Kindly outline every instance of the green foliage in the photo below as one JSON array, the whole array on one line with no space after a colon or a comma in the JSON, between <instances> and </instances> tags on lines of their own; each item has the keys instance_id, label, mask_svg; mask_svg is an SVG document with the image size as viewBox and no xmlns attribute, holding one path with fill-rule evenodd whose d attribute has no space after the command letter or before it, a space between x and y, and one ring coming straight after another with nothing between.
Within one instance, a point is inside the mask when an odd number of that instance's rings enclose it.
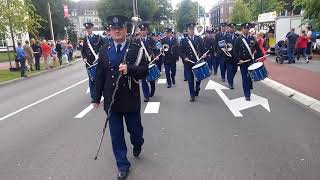
<instances>
[{"instance_id":1,"label":"green foliage","mask_svg":"<svg viewBox=\"0 0 320 180\"><path fill-rule=\"evenodd\" d=\"M162 21L169 22L167 21L173 19L173 10L171 4L167 1L169 0L157 0L158 6L159 7L157 11L154 13L153 17L153 21L159 23Z\"/></svg>"},{"instance_id":2,"label":"green foliage","mask_svg":"<svg viewBox=\"0 0 320 180\"><path fill-rule=\"evenodd\" d=\"M177 31L183 31L184 28L186 23L192 22L196 22L197 21L198 5L197 3L193 2L190 0L183 0L178 4L178 8L176 12Z\"/></svg>"},{"instance_id":3,"label":"green foliage","mask_svg":"<svg viewBox=\"0 0 320 180\"><path fill-rule=\"evenodd\" d=\"M234 6L233 5L233 10L231 14L231 22L238 24L244 23L246 22L250 22L252 16L250 10L247 5L243 0L236 0Z\"/></svg>"},{"instance_id":4,"label":"green foliage","mask_svg":"<svg viewBox=\"0 0 320 180\"><path fill-rule=\"evenodd\" d=\"M39 34L37 35L45 37L46 39L50 39L50 34L48 22L48 1L50 4L52 19L52 23L55 35L59 33L63 33L65 32L64 27L70 25L68 21L64 18L64 14L63 7L64 3L67 2L68 7L74 3L73 1L69 0L30 0L34 6L35 8L35 13L39 14L45 21L41 23L41 24L43 28L39 29L38 28Z\"/></svg>"},{"instance_id":5,"label":"green foliage","mask_svg":"<svg viewBox=\"0 0 320 180\"><path fill-rule=\"evenodd\" d=\"M254 20L254 21L258 19L258 15L262 13L272 12L275 11L278 13L283 11L284 9L284 5L285 5L284 1L280 0L249 0L248 4L251 12L252 14L252 20Z\"/></svg>"},{"instance_id":6,"label":"green foliage","mask_svg":"<svg viewBox=\"0 0 320 180\"><path fill-rule=\"evenodd\" d=\"M171 9L167 7L169 7L169 3L167 1L155 0L139 0L138 3L138 14L143 21L159 21L157 22L170 18L170 13ZM130 17L134 16L133 15L133 4L132 0L98 0L97 4L97 8L100 19L104 20L107 16L118 14L119 15L124 15Z\"/></svg>"},{"instance_id":7,"label":"green foliage","mask_svg":"<svg viewBox=\"0 0 320 180\"><path fill-rule=\"evenodd\" d=\"M35 34L37 33L37 29L41 27L41 22L44 22L42 18L34 12L35 8L30 1L31 0L0 0L0 7L2 7L0 13L0 33L6 34L8 36L7 31L7 27L12 27L13 31L16 32L30 32L31 34Z\"/></svg>"},{"instance_id":8,"label":"green foliage","mask_svg":"<svg viewBox=\"0 0 320 180\"><path fill-rule=\"evenodd\" d=\"M304 16L307 21L309 21L310 24L313 24L316 29L320 30L320 10L319 12L320 6L320 1L318 0L294 0L294 4L296 7L299 6L303 7L304 11Z\"/></svg>"}]
</instances>

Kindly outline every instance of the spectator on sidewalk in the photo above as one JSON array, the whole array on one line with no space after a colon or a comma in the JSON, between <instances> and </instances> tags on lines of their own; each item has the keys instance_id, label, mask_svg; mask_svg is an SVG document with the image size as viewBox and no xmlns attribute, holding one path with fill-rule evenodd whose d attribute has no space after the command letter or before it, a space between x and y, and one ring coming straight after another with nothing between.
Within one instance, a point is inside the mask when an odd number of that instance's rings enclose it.
<instances>
[{"instance_id":1,"label":"spectator on sidewalk","mask_svg":"<svg viewBox=\"0 0 320 180\"><path fill-rule=\"evenodd\" d=\"M307 57L311 57L312 49L312 36L313 32L312 31L312 27L308 26L310 27L307 27L307 35L308 41L307 45L306 54L309 56Z\"/></svg>"},{"instance_id":2,"label":"spectator on sidewalk","mask_svg":"<svg viewBox=\"0 0 320 180\"><path fill-rule=\"evenodd\" d=\"M29 44L29 42L27 39L25 42L25 46L24 44L23 48L26 54L26 59L31 71L33 71L34 60L33 60L34 58L33 51Z\"/></svg>"},{"instance_id":3,"label":"spectator on sidewalk","mask_svg":"<svg viewBox=\"0 0 320 180\"><path fill-rule=\"evenodd\" d=\"M42 53L42 57L44 60L45 65L45 69L48 70L50 68L49 64L50 60L51 48L48 44L49 43L45 40L42 41L41 49Z\"/></svg>"},{"instance_id":4,"label":"spectator on sidewalk","mask_svg":"<svg viewBox=\"0 0 320 180\"><path fill-rule=\"evenodd\" d=\"M258 45L261 50L262 54L262 56L266 56L266 52L265 43L264 34L263 32L259 32L257 35L257 41ZM259 61L262 61L263 62L266 58L263 58Z\"/></svg>"},{"instance_id":5,"label":"spectator on sidewalk","mask_svg":"<svg viewBox=\"0 0 320 180\"><path fill-rule=\"evenodd\" d=\"M66 43L62 45L62 64L64 60L67 64L69 63L68 58L68 51L67 44Z\"/></svg>"},{"instance_id":6,"label":"spectator on sidewalk","mask_svg":"<svg viewBox=\"0 0 320 180\"><path fill-rule=\"evenodd\" d=\"M31 46L33 51L33 55L35 60L35 68L36 70L40 70L40 64L41 50L40 46L33 37L31 40Z\"/></svg>"},{"instance_id":7,"label":"spectator on sidewalk","mask_svg":"<svg viewBox=\"0 0 320 180\"><path fill-rule=\"evenodd\" d=\"M308 38L305 31L306 30L302 30L302 31L297 43L297 59L299 62L300 56L301 53L304 56L306 63L310 63L309 62L307 54L307 52Z\"/></svg>"},{"instance_id":8,"label":"spectator on sidewalk","mask_svg":"<svg viewBox=\"0 0 320 180\"><path fill-rule=\"evenodd\" d=\"M79 39L77 46L77 50L82 51L83 45L83 40Z\"/></svg>"},{"instance_id":9,"label":"spectator on sidewalk","mask_svg":"<svg viewBox=\"0 0 320 180\"><path fill-rule=\"evenodd\" d=\"M289 64L293 63L294 61L294 53L295 47L297 40L299 37L300 36L295 33L295 29L293 27L289 33L288 33L286 37L288 42L287 52L288 56Z\"/></svg>"},{"instance_id":10,"label":"spectator on sidewalk","mask_svg":"<svg viewBox=\"0 0 320 180\"><path fill-rule=\"evenodd\" d=\"M62 65L62 45L60 40L58 40L56 46L57 56L59 60L60 66Z\"/></svg>"},{"instance_id":11,"label":"spectator on sidewalk","mask_svg":"<svg viewBox=\"0 0 320 180\"><path fill-rule=\"evenodd\" d=\"M51 54L50 55L53 63L53 67L56 67L58 64L58 60L59 62L58 58L57 53L55 49L55 46L52 42L51 47Z\"/></svg>"},{"instance_id":12,"label":"spectator on sidewalk","mask_svg":"<svg viewBox=\"0 0 320 180\"><path fill-rule=\"evenodd\" d=\"M68 53L68 60L69 62L72 61L73 55L73 46L69 40L68 41L67 45Z\"/></svg>"},{"instance_id":13,"label":"spectator on sidewalk","mask_svg":"<svg viewBox=\"0 0 320 180\"><path fill-rule=\"evenodd\" d=\"M16 49L16 58L17 60L20 64L21 77L28 77L25 74L25 68L26 54L22 47L21 42L16 43L18 44L18 47Z\"/></svg>"}]
</instances>

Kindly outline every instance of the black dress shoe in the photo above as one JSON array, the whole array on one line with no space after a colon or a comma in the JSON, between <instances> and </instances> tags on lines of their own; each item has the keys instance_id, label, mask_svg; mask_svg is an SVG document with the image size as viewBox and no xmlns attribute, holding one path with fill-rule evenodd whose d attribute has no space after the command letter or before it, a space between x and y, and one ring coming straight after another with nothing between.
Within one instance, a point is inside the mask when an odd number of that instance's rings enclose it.
<instances>
[{"instance_id":1,"label":"black dress shoe","mask_svg":"<svg viewBox=\"0 0 320 180\"><path fill-rule=\"evenodd\" d=\"M222 78L221 81L223 82L227 81L226 80Z\"/></svg>"},{"instance_id":2,"label":"black dress shoe","mask_svg":"<svg viewBox=\"0 0 320 180\"><path fill-rule=\"evenodd\" d=\"M135 157L139 157L140 154L142 149L140 145L139 147L134 147L133 150L133 156Z\"/></svg>"},{"instance_id":3,"label":"black dress shoe","mask_svg":"<svg viewBox=\"0 0 320 180\"><path fill-rule=\"evenodd\" d=\"M230 85L229 83L229 87L230 89L234 89L233 85Z\"/></svg>"},{"instance_id":4,"label":"black dress shoe","mask_svg":"<svg viewBox=\"0 0 320 180\"><path fill-rule=\"evenodd\" d=\"M172 83L175 84L175 80L172 80Z\"/></svg>"},{"instance_id":5,"label":"black dress shoe","mask_svg":"<svg viewBox=\"0 0 320 180\"><path fill-rule=\"evenodd\" d=\"M193 96L191 96L190 101L190 102L194 102L195 101L195 97Z\"/></svg>"},{"instance_id":6,"label":"black dress shoe","mask_svg":"<svg viewBox=\"0 0 320 180\"><path fill-rule=\"evenodd\" d=\"M144 101L144 102L148 102L149 100L149 98L145 98Z\"/></svg>"},{"instance_id":7,"label":"black dress shoe","mask_svg":"<svg viewBox=\"0 0 320 180\"><path fill-rule=\"evenodd\" d=\"M128 175L129 171L119 171L117 176L118 180L126 180Z\"/></svg>"},{"instance_id":8,"label":"black dress shoe","mask_svg":"<svg viewBox=\"0 0 320 180\"><path fill-rule=\"evenodd\" d=\"M171 85L167 85L167 88L171 88Z\"/></svg>"},{"instance_id":9,"label":"black dress shoe","mask_svg":"<svg viewBox=\"0 0 320 180\"><path fill-rule=\"evenodd\" d=\"M187 79L184 79L184 81L187 81Z\"/></svg>"},{"instance_id":10,"label":"black dress shoe","mask_svg":"<svg viewBox=\"0 0 320 180\"><path fill-rule=\"evenodd\" d=\"M21 75L21 77L29 77L26 75Z\"/></svg>"},{"instance_id":11,"label":"black dress shoe","mask_svg":"<svg viewBox=\"0 0 320 180\"><path fill-rule=\"evenodd\" d=\"M251 98L249 97L245 97L246 101L251 101Z\"/></svg>"}]
</instances>

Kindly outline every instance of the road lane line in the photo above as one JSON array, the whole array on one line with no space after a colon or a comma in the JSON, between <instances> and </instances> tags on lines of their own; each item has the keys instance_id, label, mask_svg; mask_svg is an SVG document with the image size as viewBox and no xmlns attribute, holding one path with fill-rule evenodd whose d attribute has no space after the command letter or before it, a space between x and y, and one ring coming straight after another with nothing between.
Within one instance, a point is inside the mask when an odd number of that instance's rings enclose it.
<instances>
[{"instance_id":1,"label":"road lane line","mask_svg":"<svg viewBox=\"0 0 320 180\"><path fill-rule=\"evenodd\" d=\"M73 118L79 119L83 117L88 113L94 108L92 104L89 105L89 106L82 111L77 115ZM102 97L100 102L102 102L104 99L104 97Z\"/></svg>"},{"instance_id":2,"label":"road lane line","mask_svg":"<svg viewBox=\"0 0 320 180\"><path fill-rule=\"evenodd\" d=\"M87 78L83 80L62 90L48 96L31 104L24 107L18 110L7 115L0 118L0 122L1 121L14 115L27 109L40 103L49 99L66 91L87 81L89 79Z\"/></svg>"},{"instance_id":3,"label":"road lane line","mask_svg":"<svg viewBox=\"0 0 320 180\"><path fill-rule=\"evenodd\" d=\"M145 109L144 113L147 114L155 114L159 112L160 104L160 102L148 102L148 103Z\"/></svg>"},{"instance_id":4,"label":"road lane line","mask_svg":"<svg viewBox=\"0 0 320 180\"><path fill-rule=\"evenodd\" d=\"M156 83L161 84L166 84L166 79L158 79L158 82Z\"/></svg>"}]
</instances>

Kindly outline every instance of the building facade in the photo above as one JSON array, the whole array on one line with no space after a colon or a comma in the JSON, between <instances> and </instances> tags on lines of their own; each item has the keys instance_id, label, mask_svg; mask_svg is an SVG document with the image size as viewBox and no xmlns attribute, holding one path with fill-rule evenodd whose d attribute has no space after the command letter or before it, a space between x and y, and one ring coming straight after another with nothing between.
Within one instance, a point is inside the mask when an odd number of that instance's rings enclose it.
<instances>
[{"instance_id":1,"label":"building facade","mask_svg":"<svg viewBox=\"0 0 320 180\"><path fill-rule=\"evenodd\" d=\"M220 25L220 23L229 23L231 19L231 13L233 9L233 5L235 1L236 0L219 0L217 4L213 6L213 7L210 11L210 23L214 26L216 27Z\"/></svg>"},{"instance_id":2,"label":"building facade","mask_svg":"<svg viewBox=\"0 0 320 180\"><path fill-rule=\"evenodd\" d=\"M13 45L13 43L9 29L8 27L8 32L7 30L6 34L1 34L0 32L0 52L4 52L8 50L13 51L13 47L16 46L17 46L17 42L22 42L20 43L24 44L26 40L29 40L29 34L27 33L14 33L14 37L15 45Z\"/></svg>"},{"instance_id":3,"label":"building facade","mask_svg":"<svg viewBox=\"0 0 320 180\"><path fill-rule=\"evenodd\" d=\"M89 22L93 23L94 25L94 31L103 31L104 29L103 23L99 17L98 12L96 8L97 1L95 0L81 0L77 2L76 2L74 6L74 7L69 8L69 18L71 22L74 26L74 30L78 36L79 37L83 37L85 34L85 29L83 25L84 23Z\"/></svg>"}]
</instances>

